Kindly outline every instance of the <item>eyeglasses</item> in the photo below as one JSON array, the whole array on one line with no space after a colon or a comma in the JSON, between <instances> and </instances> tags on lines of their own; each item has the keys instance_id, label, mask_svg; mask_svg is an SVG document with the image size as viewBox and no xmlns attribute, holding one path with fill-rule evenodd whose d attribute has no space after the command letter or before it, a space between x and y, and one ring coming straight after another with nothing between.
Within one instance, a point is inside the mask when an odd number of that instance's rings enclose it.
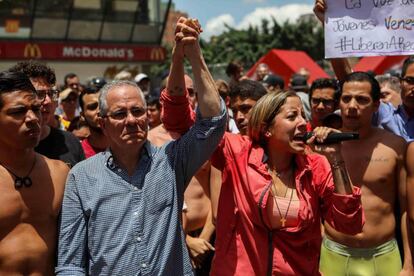
<instances>
[{"instance_id":1,"label":"eyeglasses","mask_svg":"<svg viewBox=\"0 0 414 276\"><path fill-rule=\"evenodd\" d=\"M414 77L407 77L403 78L400 78L401 81L405 81L406 83L410 85L414 85Z\"/></svg>"},{"instance_id":2,"label":"eyeglasses","mask_svg":"<svg viewBox=\"0 0 414 276\"><path fill-rule=\"evenodd\" d=\"M36 90L37 98L42 102L46 99L46 95L48 95L51 100L54 101L58 101L59 97L59 91L55 89L45 89L43 90Z\"/></svg>"},{"instance_id":3,"label":"eyeglasses","mask_svg":"<svg viewBox=\"0 0 414 276\"><path fill-rule=\"evenodd\" d=\"M318 106L321 102L324 106L333 105L334 105L334 100L329 99L317 98L311 98L311 101L312 105Z\"/></svg>"},{"instance_id":4,"label":"eyeglasses","mask_svg":"<svg viewBox=\"0 0 414 276\"><path fill-rule=\"evenodd\" d=\"M138 108L133 108L129 110L120 110L109 113L106 115L102 115L102 118L109 117L113 119L114 120L121 121L125 120L128 116L128 113L132 113L131 114L135 119L139 119L141 117L146 114L146 109L136 107Z\"/></svg>"}]
</instances>

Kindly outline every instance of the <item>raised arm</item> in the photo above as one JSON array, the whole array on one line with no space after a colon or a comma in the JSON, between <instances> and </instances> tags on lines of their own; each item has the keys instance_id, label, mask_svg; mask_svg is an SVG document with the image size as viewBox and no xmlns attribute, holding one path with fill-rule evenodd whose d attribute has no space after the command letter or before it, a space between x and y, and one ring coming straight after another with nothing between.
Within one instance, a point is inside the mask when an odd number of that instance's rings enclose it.
<instances>
[{"instance_id":1,"label":"raised arm","mask_svg":"<svg viewBox=\"0 0 414 276\"><path fill-rule=\"evenodd\" d=\"M177 39L183 43L184 55L190 62L194 78L195 89L197 92L198 100L197 119L192 129L189 131L173 144L168 146L166 150L171 151L172 156L176 162L176 172L182 172L183 182L187 184L190 179L201 166L211 155L224 133L227 117L225 104L220 97L214 81L208 69L203 57L198 40L198 31L199 26L197 20L186 20L177 22ZM176 117L182 118L183 114L175 114Z\"/></svg>"},{"instance_id":2,"label":"raised arm","mask_svg":"<svg viewBox=\"0 0 414 276\"><path fill-rule=\"evenodd\" d=\"M184 41L182 40L184 35L181 31L182 27L181 24L186 24L187 19L181 16L177 22L175 30L176 35L175 40L175 44L172 51L172 56L171 60L170 73L168 77L167 84L167 92L172 96L180 96L185 95L185 89L186 91L184 76ZM198 36L199 33L198 30L195 30L194 36Z\"/></svg>"},{"instance_id":3,"label":"raised arm","mask_svg":"<svg viewBox=\"0 0 414 276\"><path fill-rule=\"evenodd\" d=\"M334 59L330 59L331 64L337 78L340 81L344 79L346 75L352 73L352 69L348 59L346 58L332 58ZM328 8L325 0L317 0L315 3L313 11L314 11L314 13L321 23L323 28L324 28L325 20L325 13L327 9Z\"/></svg>"},{"instance_id":4,"label":"raised arm","mask_svg":"<svg viewBox=\"0 0 414 276\"><path fill-rule=\"evenodd\" d=\"M184 58L185 60L184 46L185 40L183 40L184 36L182 25L186 25L190 19L182 17L178 21L175 30L175 44L172 53L172 60L170 68L170 73L167 82L167 87L161 94L160 100L162 104L161 111L161 119L165 128L169 131L176 132L182 135L187 132L190 127L194 124L195 118L195 114L191 107L186 90L184 75ZM197 21L190 23L195 24L192 34L193 36L198 38L198 36L201 31L201 27L199 26Z\"/></svg>"},{"instance_id":5,"label":"raised arm","mask_svg":"<svg viewBox=\"0 0 414 276\"><path fill-rule=\"evenodd\" d=\"M197 92L198 105L202 118L206 118L219 116L221 112L220 105L220 97L216 86L213 77L212 77L204 60L198 40L198 37L196 28L199 26L197 20L192 20L184 23L178 23L177 26L181 27L181 32L183 35L182 41L184 42L184 53L191 65L194 78L195 89Z\"/></svg>"}]
</instances>

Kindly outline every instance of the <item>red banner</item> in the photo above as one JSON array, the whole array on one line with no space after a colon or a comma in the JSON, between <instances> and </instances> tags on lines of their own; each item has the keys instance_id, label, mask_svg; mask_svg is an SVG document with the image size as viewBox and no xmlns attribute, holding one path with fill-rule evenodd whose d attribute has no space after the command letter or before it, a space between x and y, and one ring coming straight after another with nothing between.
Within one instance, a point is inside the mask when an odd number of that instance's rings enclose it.
<instances>
[{"instance_id":1,"label":"red banner","mask_svg":"<svg viewBox=\"0 0 414 276\"><path fill-rule=\"evenodd\" d=\"M93 44L54 42L19 42L0 41L0 59L11 59L15 60L30 59L73 61L132 61L161 62L165 60L166 54L165 48L157 46L133 46L118 44Z\"/></svg>"}]
</instances>

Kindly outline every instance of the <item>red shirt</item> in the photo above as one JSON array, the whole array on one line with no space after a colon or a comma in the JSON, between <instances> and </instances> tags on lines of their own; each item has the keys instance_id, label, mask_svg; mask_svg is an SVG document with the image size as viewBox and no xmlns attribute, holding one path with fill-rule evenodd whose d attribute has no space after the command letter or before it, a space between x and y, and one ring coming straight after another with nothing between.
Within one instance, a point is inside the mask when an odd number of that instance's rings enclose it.
<instances>
[{"instance_id":1,"label":"red shirt","mask_svg":"<svg viewBox=\"0 0 414 276\"><path fill-rule=\"evenodd\" d=\"M313 128L309 120L306 124L306 131L309 132L313 130Z\"/></svg>"},{"instance_id":2,"label":"red shirt","mask_svg":"<svg viewBox=\"0 0 414 276\"><path fill-rule=\"evenodd\" d=\"M272 275L320 275L318 270L321 241L321 217L337 230L352 235L361 232L364 221L359 188L355 187L352 195L342 195L334 193L334 187L330 165L322 155L313 154L296 156L296 168L295 172L296 186L300 202L299 213L299 223L297 227L290 227L278 230L269 231L271 228L266 209L271 183L271 177L264 162L264 150L260 147L252 145L248 137L226 133L212 159L213 165L222 170L222 185L219 202L216 229L215 255L212 268L211 275L266 275L268 270L270 249L273 253L272 260ZM272 233L271 242L269 236L270 231Z\"/></svg>"},{"instance_id":3,"label":"red shirt","mask_svg":"<svg viewBox=\"0 0 414 276\"><path fill-rule=\"evenodd\" d=\"M188 99L188 92L186 89L185 95L176 96L172 96L168 94L166 88L161 92L160 101L162 105L161 114L161 120L168 131L176 132L182 135L186 133L190 127L194 124L196 115L192 109Z\"/></svg>"},{"instance_id":4,"label":"red shirt","mask_svg":"<svg viewBox=\"0 0 414 276\"><path fill-rule=\"evenodd\" d=\"M83 140L82 140L81 144L84 152L85 153L85 157L86 159L100 152L101 152L105 150L100 150L93 147L92 146L89 142L87 138Z\"/></svg>"}]
</instances>

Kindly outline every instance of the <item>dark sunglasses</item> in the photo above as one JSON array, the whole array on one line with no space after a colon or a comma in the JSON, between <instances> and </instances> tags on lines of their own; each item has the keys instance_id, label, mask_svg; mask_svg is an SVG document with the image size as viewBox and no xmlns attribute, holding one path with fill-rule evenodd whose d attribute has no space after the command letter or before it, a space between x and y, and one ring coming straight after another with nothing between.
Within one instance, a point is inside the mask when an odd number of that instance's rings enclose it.
<instances>
[{"instance_id":1,"label":"dark sunglasses","mask_svg":"<svg viewBox=\"0 0 414 276\"><path fill-rule=\"evenodd\" d=\"M36 94L38 99L43 102L46 98L46 96L50 96L48 97L53 101L58 101L59 97L59 90L53 89L45 89L41 90L36 90Z\"/></svg>"},{"instance_id":2,"label":"dark sunglasses","mask_svg":"<svg viewBox=\"0 0 414 276\"><path fill-rule=\"evenodd\" d=\"M324 106L330 105L333 105L334 104L334 100L329 99L317 98L311 98L311 101L312 105L318 106L321 102Z\"/></svg>"},{"instance_id":3,"label":"dark sunglasses","mask_svg":"<svg viewBox=\"0 0 414 276\"><path fill-rule=\"evenodd\" d=\"M404 78L400 78L401 81L405 81L407 84L414 85L414 77L406 77Z\"/></svg>"}]
</instances>

